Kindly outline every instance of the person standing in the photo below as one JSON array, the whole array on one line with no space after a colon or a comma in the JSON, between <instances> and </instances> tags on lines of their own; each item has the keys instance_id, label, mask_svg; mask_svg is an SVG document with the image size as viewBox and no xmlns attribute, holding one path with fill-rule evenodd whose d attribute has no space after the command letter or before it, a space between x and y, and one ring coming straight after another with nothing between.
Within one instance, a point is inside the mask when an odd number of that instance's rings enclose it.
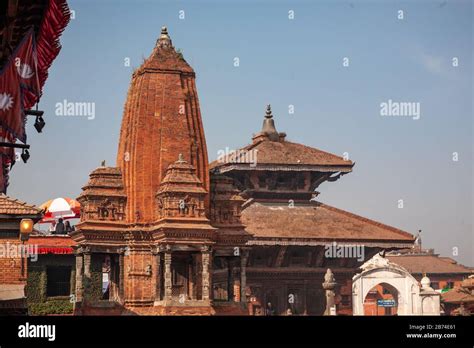
<instances>
[{"instance_id":1,"label":"person standing","mask_svg":"<svg viewBox=\"0 0 474 348\"><path fill-rule=\"evenodd\" d=\"M55 233L58 234L65 234L65 226L62 218L59 218L58 223L56 225Z\"/></svg>"},{"instance_id":2,"label":"person standing","mask_svg":"<svg viewBox=\"0 0 474 348\"><path fill-rule=\"evenodd\" d=\"M74 231L75 230L73 226L72 227L69 221L66 221L65 224L65 229L66 233L69 233Z\"/></svg>"}]
</instances>

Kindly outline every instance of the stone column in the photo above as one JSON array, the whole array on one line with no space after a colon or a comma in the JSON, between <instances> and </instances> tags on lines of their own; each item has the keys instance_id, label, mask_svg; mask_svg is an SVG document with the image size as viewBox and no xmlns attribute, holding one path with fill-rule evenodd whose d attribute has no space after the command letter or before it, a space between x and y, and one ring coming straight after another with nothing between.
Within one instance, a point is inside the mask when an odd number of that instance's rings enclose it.
<instances>
[{"instance_id":1,"label":"stone column","mask_svg":"<svg viewBox=\"0 0 474 348\"><path fill-rule=\"evenodd\" d=\"M90 250L86 247L86 248L83 252L83 265L84 269L83 278L83 295L82 293L83 302L87 302L90 301L91 295L90 297L91 287L91 254Z\"/></svg>"},{"instance_id":2,"label":"stone column","mask_svg":"<svg viewBox=\"0 0 474 348\"><path fill-rule=\"evenodd\" d=\"M172 298L172 279L171 268L172 256L171 251L166 251L164 254L164 268L165 266L164 273L164 300L171 300Z\"/></svg>"},{"instance_id":3,"label":"stone column","mask_svg":"<svg viewBox=\"0 0 474 348\"><path fill-rule=\"evenodd\" d=\"M209 301L210 299L210 277L209 273L210 257L210 252L208 247L204 247L202 251L202 300L205 301Z\"/></svg>"},{"instance_id":4,"label":"stone column","mask_svg":"<svg viewBox=\"0 0 474 348\"><path fill-rule=\"evenodd\" d=\"M89 279L90 279L91 273L90 274L91 258L91 253L89 252L84 252L84 276Z\"/></svg>"},{"instance_id":5,"label":"stone column","mask_svg":"<svg viewBox=\"0 0 474 348\"><path fill-rule=\"evenodd\" d=\"M246 251L242 251L241 257L240 262L241 260L240 271L240 302L246 303L247 302L246 295L246 268L248 257L248 252Z\"/></svg>"},{"instance_id":6,"label":"stone column","mask_svg":"<svg viewBox=\"0 0 474 348\"><path fill-rule=\"evenodd\" d=\"M77 252L75 256L76 266L76 270L75 291L75 302L81 302L83 298L83 257L82 253L78 252Z\"/></svg>"},{"instance_id":7,"label":"stone column","mask_svg":"<svg viewBox=\"0 0 474 348\"><path fill-rule=\"evenodd\" d=\"M157 252L155 254L154 252L155 264L155 301L160 301L161 299L161 280L162 282L161 275L161 253Z\"/></svg>"},{"instance_id":8,"label":"stone column","mask_svg":"<svg viewBox=\"0 0 474 348\"><path fill-rule=\"evenodd\" d=\"M326 273L324 277L324 281L322 284L324 291L325 289L326 295L326 308L324 314L326 316L331 315L331 308L335 307L335 291L334 291L337 284L335 281L334 275L333 275L332 271L328 268Z\"/></svg>"}]
</instances>

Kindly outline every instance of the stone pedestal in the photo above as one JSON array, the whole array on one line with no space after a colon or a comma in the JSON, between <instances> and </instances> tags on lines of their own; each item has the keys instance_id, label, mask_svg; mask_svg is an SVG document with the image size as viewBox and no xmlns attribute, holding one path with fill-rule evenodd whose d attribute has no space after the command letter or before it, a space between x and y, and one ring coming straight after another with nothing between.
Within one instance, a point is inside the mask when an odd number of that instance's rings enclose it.
<instances>
[{"instance_id":1,"label":"stone pedestal","mask_svg":"<svg viewBox=\"0 0 474 348\"><path fill-rule=\"evenodd\" d=\"M430 285L430 279L425 275L421 280L421 287L419 295L420 300L421 304L420 309L421 307L421 315L440 315L440 293L436 292Z\"/></svg>"}]
</instances>

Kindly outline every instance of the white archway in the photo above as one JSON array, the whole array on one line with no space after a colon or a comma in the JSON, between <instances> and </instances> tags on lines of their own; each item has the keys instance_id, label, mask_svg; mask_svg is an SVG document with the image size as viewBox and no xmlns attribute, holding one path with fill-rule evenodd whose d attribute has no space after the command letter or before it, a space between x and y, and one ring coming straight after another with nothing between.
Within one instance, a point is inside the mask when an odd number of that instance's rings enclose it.
<instances>
[{"instance_id":1,"label":"white archway","mask_svg":"<svg viewBox=\"0 0 474 348\"><path fill-rule=\"evenodd\" d=\"M417 281L407 270L400 266L391 262L378 254L377 253L374 257L361 266L362 272L354 276L352 280L352 293L353 315L364 315L364 301L369 291L374 287L382 283L388 284L396 290L398 295L397 302L398 308L397 315L421 315L420 287Z\"/></svg>"}]
</instances>

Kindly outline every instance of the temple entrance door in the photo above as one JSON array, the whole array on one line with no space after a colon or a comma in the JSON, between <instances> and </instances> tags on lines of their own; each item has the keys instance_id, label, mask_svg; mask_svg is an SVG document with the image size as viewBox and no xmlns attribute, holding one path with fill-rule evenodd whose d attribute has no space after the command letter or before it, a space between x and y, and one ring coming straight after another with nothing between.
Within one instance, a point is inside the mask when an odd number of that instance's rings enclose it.
<instances>
[{"instance_id":1,"label":"temple entrance door","mask_svg":"<svg viewBox=\"0 0 474 348\"><path fill-rule=\"evenodd\" d=\"M200 289L202 287L200 279L202 276L200 272L201 265L201 261L197 254L186 252L174 252L172 258L171 269L172 291L172 297L183 305L186 300L199 300L202 295Z\"/></svg>"},{"instance_id":2,"label":"temple entrance door","mask_svg":"<svg viewBox=\"0 0 474 348\"><path fill-rule=\"evenodd\" d=\"M121 272L120 268L119 255L114 254L110 256L110 270L109 275L110 273L109 292L109 299L112 301L121 302L120 289L120 272Z\"/></svg>"},{"instance_id":3,"label":"temple entrance door","mask_svg":"<svg viewBox=\"0 0 474 348\"><path fill-rule=\"evenodd\" d=\"M189 258L184 255L173 255L172 268L172 298L187 300L188 298L188 290L189 268L189 263L185 261Z\"/></svg>"}]
</instances>

